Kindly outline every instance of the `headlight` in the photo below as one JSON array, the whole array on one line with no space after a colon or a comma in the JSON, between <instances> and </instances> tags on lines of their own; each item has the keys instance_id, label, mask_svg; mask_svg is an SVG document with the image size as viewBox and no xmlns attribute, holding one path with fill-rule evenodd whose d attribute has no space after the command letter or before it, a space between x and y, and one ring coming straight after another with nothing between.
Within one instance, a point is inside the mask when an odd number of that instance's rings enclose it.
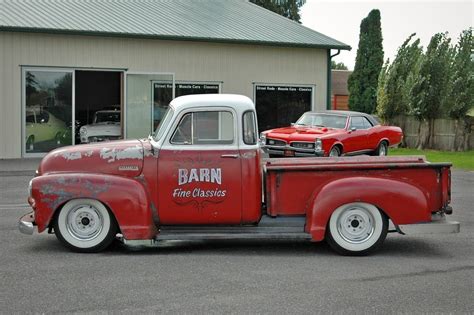
<instances>
[{"instance_id":1,"label":"headlight","mask_svg":"<svg viewBox=\"0 0 474 315\"><path fill-rule=\"evenodd\" d=\"M318 152L322 151L322 140L320 139L316 139L315 142L315 151Z\"/></svg>"},{"instance_id":2,"label":"headlight","mask_svg":"<svg viewBox=\"0 0 474 315\"><path fill-rule=\"evenodd\" d=\"M260 133L260 138L259 140L261 146L262 144L262 146L266 144L266 135L262 133Z\"/></svg>"},{"instance_id":3,"label":"headlight","mask_svg":"<svg viewBox=\"0 0 474 315\"><path fill-rule=\"evenodd\" d=\"M81 127L80 130L80 134L81 136L86 135L87 131L85 127Z\"/></svg>"}]
</instances>

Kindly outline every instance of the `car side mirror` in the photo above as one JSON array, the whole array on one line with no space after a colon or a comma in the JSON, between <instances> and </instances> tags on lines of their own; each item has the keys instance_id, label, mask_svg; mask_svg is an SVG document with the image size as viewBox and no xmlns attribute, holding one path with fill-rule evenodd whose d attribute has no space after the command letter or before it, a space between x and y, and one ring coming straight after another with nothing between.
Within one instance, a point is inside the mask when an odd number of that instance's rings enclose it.
<instances>
[{"instance_id":1,"label":"car side mirror","mask_svg":"<svg viewBox=\"0 0 474 315\"><path fill-rule=\"evenodd\" d=\"M353 127L351 127L350 130L352 132L357 130L357 128Z\"/></svg>"},{"instance_id":2,"label":"car side mirror","mask_svg":"<svg viewBox=\"0 0 474 315\"><path fill-rule=\"evenodd\" d=\"M294 125L295 127L295 123L291 123L292 128Z\"/></svg>"}]
</instances>

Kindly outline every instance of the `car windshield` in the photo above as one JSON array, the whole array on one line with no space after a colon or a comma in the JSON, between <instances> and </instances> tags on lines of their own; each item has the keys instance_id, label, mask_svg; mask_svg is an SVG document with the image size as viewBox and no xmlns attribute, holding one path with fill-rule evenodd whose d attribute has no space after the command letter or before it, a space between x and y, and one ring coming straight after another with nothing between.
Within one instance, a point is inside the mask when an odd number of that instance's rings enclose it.
<instances>
[{"instance_id":1,"label":"car windshield","mask_svg":"<svg viewBox=\"0 0 474 315\"><path fill-rule=\"evenodd\" d=\"M312 113L304 113L298 120L294 125L314 126L318 126L331 128L344 129L346 125L347 116L330 114Z\"/></svg>"},{"instance_id":2,"label":"car windshield","mask_svg":"<svg viewBox=\"0 0 474 315\"><path fill-rule=\"evenodd\" d=\"M96 112L95 114L96 116L95 121L96 123L105 122L120 122L120 112Z\"/></svg>"},{"instance_id":3,"label":"car windshield","mask_svg":"<svg viewBox=\"0 0 474 315\"><path fill-rule=\"evenodd\" d=\"M166 111L164 115L164 117L159 123L156 129L155 134L155 141L159 141L163 135L173 116L174 112L174 111L170 105Z\"/></svg>"}]
</instances>

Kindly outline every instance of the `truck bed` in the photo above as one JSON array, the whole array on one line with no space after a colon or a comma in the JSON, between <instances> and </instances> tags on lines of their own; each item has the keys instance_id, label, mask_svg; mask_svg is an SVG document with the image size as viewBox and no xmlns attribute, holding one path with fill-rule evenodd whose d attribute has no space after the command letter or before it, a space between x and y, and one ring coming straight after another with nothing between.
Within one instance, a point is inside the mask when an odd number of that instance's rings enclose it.
<instances>
[{"instance_id":1,"label":"truck bed","mask_svg":"<svg viewBox=\"0 0 474 315\"><path fill-rule=\"evenodd\" d=\"M433 163L427 162L424 156L392 157L376 157L360 156L358 157L321 158L302 158L264 159L263 164L265 175L267 213L272 216L286 215L305 215L315 206L314 201L328 190L320 191L329 184L334 185L335 181L342 180L340 187L331 193L337 193L331 198L347 202L343 197L351 195L349 202L367 201L363 198L371 193L367 191L376 180L382 187L376 187L384 190L383 196L377 196L375 191L371 201L380 199L379 203L374 204L381 209L388 204L403 214L399 217L411 217L409 211L414 213L421 210L407 208L407 204L403 205L398 200L400 193L397 183L407 184L407 194L419 189L426 198L428 211L423 215L417 214L429 221L430 214L439 210L445 202L449 178L449 163Z\"/></svg>"}]
</instances>

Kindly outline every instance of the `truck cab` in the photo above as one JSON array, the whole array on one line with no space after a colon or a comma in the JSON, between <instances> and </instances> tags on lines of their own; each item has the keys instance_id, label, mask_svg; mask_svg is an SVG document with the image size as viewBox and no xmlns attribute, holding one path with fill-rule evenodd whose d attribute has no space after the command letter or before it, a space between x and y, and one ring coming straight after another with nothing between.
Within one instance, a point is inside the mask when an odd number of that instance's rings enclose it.
<instances>
[{"instance_id":1,"label":"truck cab","mask_svg":"<svg viewBox=\"0 0 474 315\"><path fill-rule=\"evenodd\" d=\"M254 104L247 98L235 95L217 95L211 98L205 95L178 98L170 104L169 108L150 143L158 153L157 165L157 204L160 211L160 222L164 225L189 224L225 224L230 225L259 222L261 212L261 192L260 153Z\"/></svg>"}]
</instances>

